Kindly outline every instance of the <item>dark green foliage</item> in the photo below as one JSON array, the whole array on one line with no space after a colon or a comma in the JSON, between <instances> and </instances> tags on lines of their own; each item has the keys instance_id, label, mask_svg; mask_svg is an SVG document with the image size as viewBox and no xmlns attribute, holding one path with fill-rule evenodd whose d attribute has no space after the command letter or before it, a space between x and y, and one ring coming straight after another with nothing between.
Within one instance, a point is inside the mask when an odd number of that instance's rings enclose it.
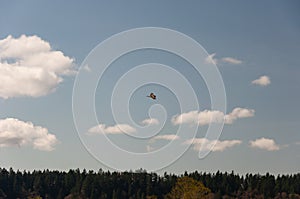
<instances>
[{"instance_id":1,"label":"dark green foliage","mask_svg":"<svg viewBox=\"0 0 300 199\"><path fill-rule=\"evenodd\" d=\"M214 174L197 172L189 173L185 172L184 175L179 176L165 173L161 176L155 173L149 173L141 169L135 172L105 172L100 169L98 172L91 171L70 170L68 172L60 171L48 171L50 170L27 172L29 171L15 171L11 169L7 170L0 167L0 198L61 198L88 198L92 199L96 198L141 199L153 198L162 199L174 188L177 179L184 176L189 177L197 181L202 182L204 186L210 189L212 193L212 198L227 198L282 198L286 196L289 198L299 198L300 190L300 174L288 175L280 175L276 177L268 173L266 175L252 174L248 174L243 177L233 173L224 173L218 172Z\"/></svg>"}]
</instances>

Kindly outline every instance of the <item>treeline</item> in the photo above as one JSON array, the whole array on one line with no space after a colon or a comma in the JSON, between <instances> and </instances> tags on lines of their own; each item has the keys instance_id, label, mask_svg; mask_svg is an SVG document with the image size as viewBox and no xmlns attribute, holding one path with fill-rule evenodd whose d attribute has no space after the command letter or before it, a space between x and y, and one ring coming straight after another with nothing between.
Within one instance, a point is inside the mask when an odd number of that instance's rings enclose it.
<instances>
[{"instance_id":1,"label":"treeline","mask_svg":"<svg viewBox=\"0 0 300 199\"><path fill-rule=\"evenodd\" d=\"M186 173L179 175L169 174L159 175L155 173L149 173L142 169L134 172L114 172L99 170L98 172L75 169L67 172L61 171L48 171L50 170L27 172L29 171L16 171L9 169L0 168L0 198L85 198L132 199L163 199L166 195L172 191L178 179L184 177L188 177L202 183L210 192L207 198L290 198L299 198L300 190L300 174L275 176L268 173L264 175L254 174L248 174L241 176L233 172L229 173L224 173L218 172L213 174L200 172Z\"/></svg>"}]
</instances>

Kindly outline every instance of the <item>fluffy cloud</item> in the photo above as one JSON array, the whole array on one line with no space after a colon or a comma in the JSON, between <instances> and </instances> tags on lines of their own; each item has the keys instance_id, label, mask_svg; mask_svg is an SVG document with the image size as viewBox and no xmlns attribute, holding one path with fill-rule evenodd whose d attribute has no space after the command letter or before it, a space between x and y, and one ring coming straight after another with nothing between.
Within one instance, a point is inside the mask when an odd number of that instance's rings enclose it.
<instances>
[{"instance_id":1,"label":"fluffy cloud","mask_svg":"<svg viewBox=\"0 0 300 199\"><path fill-rule=\"evenodd\" d=\"M220 123L223 121L227 124L231 124L236 120L239 118L253 117L255 111L252 109L248 109L236 107L230 114L224 115L224 113L220 111L212 111L208 110L200 111L192 111L178 115L172 117L172 120L171 120L174 125L177 125L185 123L193 124L198 124L202 126L207 125L211 123Z\"/></svg>"},{"instance_id":2,"label":"fluffy cloud","mask_svg":"<svg viewBox=\"0 0 300 199\"><path fill-rule=\"evenodd\" d=\"M234 110L230 113L226 115L225 116L225 123L227 124L231 124L236 120L239 118L244 118L253 117L255 112L253 109L247 109L238 107L234 109L232 109Z\"/></svg>"},{"instance_id":3,"label":"fluffy cloud","mask_svg":"<svg viewBox=\"0 0 300 199\"><path fill-rule=\"evenodd\" d=\"M154 151L155 148L149 145L146 146L146 151L149 152Z\"/></svg>"},{"instance_id":4,"label":"fluffy cloud","mask_svg":"<svg viewBox=\"0 0 300 199\"><path fill-rule=\"evenodd\" d=\"M141 124L146 125L158 125L159 123L159 121L155 118L150 118L143 120L141 123Z\"/></svg>"},{"instance_id":5,"label":"fluffy cloud","mask_svg":"<svg viewBox=\"0 0 300 199\"><path fill-rule=\"evenodd\" d=\"M218 59L214 57L216 57L216 53L211 53L213 54L208 55L205 60L206 63L211 64L216 64L220 62L232 64L237 65L237 64L241 64L242 62L243 61L230 57L225 57Z\"/></svg>"},{"instance_id":6,"label":"fluffy cloud","mask_svg":"<svg viewBox=\"0 0 300 199\"><path fill-rule=\"evenodd\" d=\"M271 82L269 77L267 76L262 76L257 79L252 81L251 83L257 85L262 86L266 86L270 84Z\"/></svg>"},{"instance_id":7,"label":"fluffy cloud","mask_svg":"<svg viewBox=\"0 0 300 199\"><path fill-rule=\"evenodd\" d=\"M196 138L193 140L188 140L183 144L191 144L193 145L193 149L197 151L200 151L201 147L203 147L202 150L207 151L211 150L214 151L223 151L228 148L230 148L237 145L239 145L243 142L240 140L226 140L222 141L218 140L209 140L205 138Z\"/></svg>"},{"instance_id":8,"label":"fluffy cloud","mask_svg":"<svg viewBox=\"0 0 300 199\"><path fill-rule=\"evenodd\" d=\"M185 113L172 117L172 122L175 126L176 125L184 123L195 123L201 125L206 125L210 123L211 122L216 122L216 123L220 122L224 119L224 115L222 112L218 111L215 111L205 110L200 112L198 111L192 111Z\"/></svg>"},{"instance_id":9,"label":"fluffy cloud","mask_svg":"<svg viewBox=\"0 0 300 199\"><path fill-rule=\"evenodd\" d=\"M217 53L213 53L209 55L208 55L205 60L206 63L211 64L217 64L218 62L219 61L215 58L216 54Z\"/></svg>"},{"instance_id":10,"label":"fluffy cloud","mask_svg":"<svg viewBox=\"0 0 300 199\"><path fill-rule=\"evenodd\" d=\"M266 150L271 151L275 151L280 149L280 148L275 142L273 139L270 139L262 137L262 138L257 139L253 141L250 141L249 143L252 148L257 148Z\"/></svg>"},{"instance_id":11,"label":"fluffy cloud","mask_svg":"<svg viewBox=\"0 0 300 199\"><path fill-rule=\"evenodd\" d=\"M168 134L166 135L159 135L154 137L149 140L149 144L152 144L158 140L165 140L169 141L178 140L180 137L177 135L172 134ZM146 148L147 152L153 151L154 149L155 148L150 146L152 145L147 145Z\"/></svg>"},{"instance_id":12,"label":"fluffy cloud","mask_svg":"<svg viewBox=\"0 0 300 199\"><path fill-rule=\"evenodd\" d=\"M59 84L63 81L63 76L74 74L75 72L73 68L74 64L74 60L66 56L60 51L53 50L48 42L43 40L37 36L29 36L23 35L18 38L13 38L11 35L4 39L0 40L0 97L7 99L8 98L26 96L35 97L42 96L54 91Z\"/></svg>"},{"instance_id":13,"label":"fluffy cloud","mask_svg":"<svg viewBox=\"0 0 300 199\"><path fill-rule=\"evenodd\" d=\"M19 146L25 146L29 145L36 149L45 151L49 151L54 150L54 147L58 142L55 135L49 133L47 129L40 126L35 126L30 122L26 122L13 118L8 118L0 120L0 147Z\"/></svg>"},{"instance_id":14,"label":"fluffy cloud","mask_svg":"<svg viewBox=\"0 0 300 199\"><path fill-rule=\"evenodd\" d=\"M172 141L170 140L175 140L179 139L179 136L173 134L169 134L167 135L159 135L152 138L154 140L167 140Z\"/></svg>"},{"instance_id":15,"label":"fluffy cloud","mask_svg":"<svg viewBox=\"0 0 300 199\"><path fill-rule=\"evenodd\" d=\"M242 62L243 61L230 57L225 57L221 59L223 60L222 61L226 63L235 64L241 64Z\"/></svg>"},{"instance_id":16,"label":"fluffy cloud","mask_svg":"<svg viewBox=\"0 0 300 199\"><path fill-rule=\"evenodd\" d=\"M98 125L93 127L88 130L88 133L93 134L121 134L125 132L126 133L130 134L136 132L136 129L127 124L119 124L112 126L107 126L104 124L100 124Z\"/></svg>"},{"instance_id":17,"label":"fluffy cloud","mask_svg":"<svg viewBox=\"0 0 300 199\"><path fill-rule=\"evenodd\" d=\"M89 65L87 64L85 65L84 65L82 69L88 72L91 72L91 69Z\"/></svg>"}]
</instances>

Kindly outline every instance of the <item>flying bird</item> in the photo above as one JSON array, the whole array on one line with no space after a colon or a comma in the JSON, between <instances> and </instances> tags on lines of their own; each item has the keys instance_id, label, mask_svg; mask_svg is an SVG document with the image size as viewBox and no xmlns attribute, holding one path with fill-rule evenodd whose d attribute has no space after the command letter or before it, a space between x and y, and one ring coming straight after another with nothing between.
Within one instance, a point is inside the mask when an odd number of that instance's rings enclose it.
<instances>
[{"instance_id":1,"label":"flying bird","mask_svg":"<svg viewBox=\"0 0 300 199\"><path fill-rule=\"evenodd\" d=\"M149 97L153 99L154 100L156 100L156 95L154 93L150 93L150 95L146 97Z\"/></svg>"}]
</instances>

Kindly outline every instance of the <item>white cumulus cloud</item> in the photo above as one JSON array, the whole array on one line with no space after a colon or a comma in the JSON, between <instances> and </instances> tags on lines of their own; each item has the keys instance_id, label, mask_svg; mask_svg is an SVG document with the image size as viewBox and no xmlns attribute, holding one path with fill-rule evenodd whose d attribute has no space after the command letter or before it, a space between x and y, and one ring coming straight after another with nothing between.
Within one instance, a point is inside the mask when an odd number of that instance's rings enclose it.
<instances>
[{"instance_id":1,"label":"white cumulus cloud","mask_svg":"<svg viewBox=\"0 0 300 199\"><path fill-rule=\"evenodd\" d=\"M280 149L280 148L275 142L273 139L266 138L262 137L262 138L257 139L253 141L250 141L249 143L252 148L256 148L263 149L269 151L275 151Z\"/></svg>"},{"instance_id":2,"label":"white cumulus cloud","mask_svg":"<svg viewBox=\"0 0 300 199\"><path fill-rule=\"evenodd\" d=\"M253 117L255 113L255 110L251 109L249 109L237 107L238 108L234 108L232 112L226 115L225 116L225 123L227 124L231 124L236 120L239 118L244 118Z\"/></svg>"},{"instance_id":3,"label":"white cumulus cloud","mask_svg":"<svg viewBox=\"0 0 300 199\"><path fill-rule=\"evenodd\" d=\"M162 140L171 141L180 139L181 138L177 135L173 134L164 134L166 135L161 135L155 136L149 140L148 145L146 145L146 151L149 152L156 150L154 149L156 148L150 145L154 143L158 140Z\"/></svg>"},{"instance_id":4,"label":"white cumulus cloud","mask_svg":"<svg viewBox=\"0 0 300 199\"><path fill-rule=\"evenodd\" d=\"M209 54L206 58L205 61L207 64L211 64L226 63L237 65L243 63L241 60L231 57L228 57L216 58L216 53L211 53L213 54Z\"/></svg>"},{"instance_id":5,"label":"white cumulus cloud","mask_svg":"<svg viewBox=\"0 0 300 199\"><path fill-rule=\"evenodd\" d=\"M82 69L88 72L91 72L91 69L89 65L87 64L85 65L84 65Z\"/></svg>"},{"instance_id":6,"label":"white cumulus cloud","mask_svg":"<svg viewBox=\"0 0 300 199\"><path fill-rule=\"evenodd\" d=\"M249 109L237 107L230 113L225 115L224 114L223 112L215 110L211 111L212 110L196 111L192 111L178 115L173 116L171 121L174 125L185 124L198 124L202 126L207 125L211 123L220 123L223 121L227 124L231 124L236 120L239 118L253 117L255 112L253 109Z\"/></svg>"},{"instance_id":7,"label":"white cumulus cloud","mask_svg":"<svg viewBox=\"0 0 300 199\"><path fill-rule=\"evenodd\" d=\"M107 126L104 124L99 124L99 125L92 127L88 130L88 133L93 134L119 134L126 133L130 134L136 132L136 129L127 124L117 124L113 126Z\"/></svg>"},{"instance_id":8,"label":"white cumulus cloud","mask_svg":"<svg viewBox=\"0 0 300 199\"><path fill-rule=\"evenodd\" d=\"M172 141L170 140L175 140L179 139L179 136L172 134L169 134L165 135L159 135L152 138L152 139L157 140L167 140Z\"/></svg>"},{"instance_id":9,"label":"white cumulus cloud","mask_svg":"<svg viewBox=\"0 0 300 199\"><path fill-rule=\"evenodd\" d=\"M146 125L158 125L159 123L159 121L155 118L150 118L143 120L141 123L141 124Z\"/></svg>"},{"instance_id":10,"label":"white cumulus cloud","mask_svg":"<svg viewBox=\"0 0 300 199\"><path fill-rule=\"evenodd\" d=\"M26 122L13 118L0 119L0 147L19 146L31 146L35 149L46 151L50 151L54 150L54 146L59 142L54 134L49 133L47 129L40 126L35 126L30 122Z\"/></svg>"},{"instance_id":11,"label":"white cumulus cloud","mask_svg":"<svg viewBox=\"0 0 300 199\"><path fill-rule=\"evenodd\" d=\"M149 152L154 151L155 148L149 145L146 145L146 151Z\"/></svg>"},{"instance_id":12,"label":"white cumulus cloud","mask_svg":"<svg viewBox=\"0 0 300 199\"><path fill-rule=\"evenodd\" d=\"M271 82L269 77L264 75L264 76L259 77L259 78L252 81L251 83L257 85L262 86L266 86L270 84Z\"/></svg>"},{"instance_id":13,"label":"white cumulus cloud","mask_svg":"<svg viewBox=\"0 0 300 199\"><path fill-rule=\"evenodd\" d=\"M29 36L23 35L18 38L16 38L9 36L4 39L0 40L0 97L5 99L13 97L19 97L24 96L37 97L49 94L54 91L63 80L63 76L70 75L75 73L74 66L74 60L66 56L60 51L53 50L48 42L43 40L37 36Z\"/></svg>"},{"instance_id":14,"label":"white cumulus cloud","mask_svg":"<svg viewBox=\"0 0 300 199\"><path fill-rule=\"evenodd\" d=\"M193 145L193 149L199 152L202 146L202 150L207 151L211 150L212 151L223 151L228 148L230 148L237 145L239 145L243 142L240 140L222 140L224 141L216 140L209 140L205 138L196 138L193 140L188 140L183 144L191 144Z\"/></svg>"},{"instance_id":15,"label":"white cumulus cloud","mask_svg":"<svg viewBox=\"0 0 300 199\"><path fill-rule=\"evenodd\" d=\"M213 53L209 55L208 55L205 60L206 63L211 64L217 64L218 62L219 61L215 58L216 54L217 53Z\"/></svg>"},{"instance_id":16,"label":"white cumulus cloud","mask_svg":"<svg viewBox=\"0 0 300 199\"><path fill-rule=\"evenodd\" d=\"M241 64L242 62L243 61L230 57L223 57L222 60L223 62L233 64Z\"/></svg>"}]
</instances>

